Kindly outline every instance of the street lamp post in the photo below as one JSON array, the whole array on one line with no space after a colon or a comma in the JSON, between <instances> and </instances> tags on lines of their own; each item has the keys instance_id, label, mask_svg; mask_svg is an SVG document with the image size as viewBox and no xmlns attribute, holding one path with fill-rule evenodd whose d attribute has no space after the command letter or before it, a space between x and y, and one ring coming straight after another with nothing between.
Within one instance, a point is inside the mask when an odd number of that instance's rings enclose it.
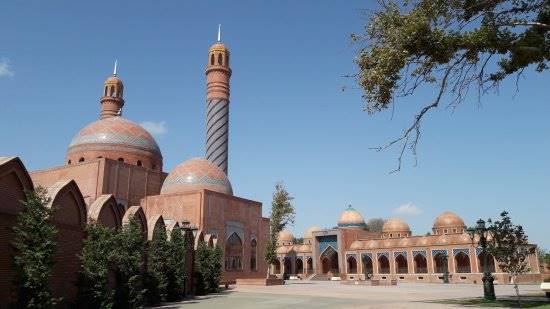
<instances>
[{"instance_id":1,"label":"street lamp post","mask_svg":"<svg viewBox=\"0 0 550 309\"><path fill-rule=\"evenodd\" d=\"M448 264L448 260L449 256L446 254L441 254L437 257L439 257L439 261L444 265L445 270L443 274L443 283L449 283L449 277Z\"/></svg>"},{"instance_id":2,"label":"street lamp post","mask_svg":"<svg viewBox=\"0 0 550 309\"><path fill-rule=\"evenodd\" d=\"M468 232L472 241L472 244L475 245L475 235L479 236L479 243L478 243L482 250L483 258L483 275L482 279L484 288L484 299L492 301L496 299L494 288L494 278L491 273L489 268L488 261L488 253L487 249L488 243L487 244L488 231L489 231L485 224L485 220L479 219L476 223L478 224L473 228L468 228Z\"/></svg>"}]
</instances>

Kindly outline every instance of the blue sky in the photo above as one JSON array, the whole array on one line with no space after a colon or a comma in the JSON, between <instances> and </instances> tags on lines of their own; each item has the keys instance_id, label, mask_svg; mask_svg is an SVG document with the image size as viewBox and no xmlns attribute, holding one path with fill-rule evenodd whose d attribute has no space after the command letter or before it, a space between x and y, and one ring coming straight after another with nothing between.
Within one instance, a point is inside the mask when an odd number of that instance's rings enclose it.
<instances>
[{"instance_id":1,"label":"blue sky","mask_svg":"<svg viewBox=\"0 0 550 309\"><path fill-rule=\"evenodd\" d=\"M396 137L412 118L414 111L433 95L434 89L424 89L415 97L398 101L393 119L389 111L372 117L362 111L361 93L350 79L341 77L356 71L352 60L357 47L350 44L349 33L360 31L367 18L360 12L370 8L368 1L236 1L226 2L202 1L4 1L0 6L0 155L19 155L30 171L63 164L66 148L72 137L79 129L98 118L100 96L104 79L111 73L114 60L119 59L119 73L125 83L125 117L137 122L154 122L164 128L155 135L163 153L166 172L187 158L203 155L205 74L208 47L215 41L218 22L223 24L223 39L232 51L232 77L229 175L237 195L263 202L267 216L275 181L282 180L295 197L296 223L292 229L298 237L309 225L334 226L342 210L350 203L367 218L401 216L409 223L414 234L423 234L430 230L434 218L445 209L458 212L470 226L478 218L496 217L502 209L509 210L514 221L525 226L531 241L550 249L547 224L550 217L550 107L547 94L550 74L528 74L520 80L520 92L515 96L515 81L504 82L497 93L486 96L480 106L473 97L453 112L442 108L429 115L424 125L417 167L413 166L409 156L401 173L389 174L397 162L395 150L379 153L368 149Z\"/></svg>"}]
</instances>

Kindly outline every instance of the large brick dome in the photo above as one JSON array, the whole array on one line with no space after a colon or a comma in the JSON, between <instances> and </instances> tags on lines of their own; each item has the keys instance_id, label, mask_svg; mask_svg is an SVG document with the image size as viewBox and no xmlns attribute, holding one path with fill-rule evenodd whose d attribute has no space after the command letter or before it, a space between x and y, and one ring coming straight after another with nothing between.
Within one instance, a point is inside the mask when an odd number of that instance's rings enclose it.
<instances>
[{"instance_id":1,"label":"large brick dome","mask_svg":"<svg viewBox=\"0 0 550 309\"><path fill-rule=\"evenodd\" d=\"M155 140L149 132L139 125L122 117L119 116L102 119L94 122L82 129L75 135L68 148L67 157L67 164L73 164L85 162L89 160L103 157L120 161L157 170L162 170L162 156L159 148Z\"/></svg>"},{"instance_id":2,"label":"large brick dome","mask_svg":"<svg viewBox=\"0 0 550 309\"><path fill-rule=\"evenodd\" d=\"M206 159L200 158L193 158L182 163L172 170L163 183L161 194L181 193L205 189L231 195L233 194L231 185L225 173L218 167Z\"/></svg>"},{"instance_id":3,"label":"large brick dome","mask_svg":"<svg viewBox=\"0 0 550 309\"><path fill-rule=\"evenodd\" d=\"M349 205L347 209L343 211L338 222L338 227L345 228L364 228L366 225L363 217L359 212Z\"/></svg>"}]
</instances>

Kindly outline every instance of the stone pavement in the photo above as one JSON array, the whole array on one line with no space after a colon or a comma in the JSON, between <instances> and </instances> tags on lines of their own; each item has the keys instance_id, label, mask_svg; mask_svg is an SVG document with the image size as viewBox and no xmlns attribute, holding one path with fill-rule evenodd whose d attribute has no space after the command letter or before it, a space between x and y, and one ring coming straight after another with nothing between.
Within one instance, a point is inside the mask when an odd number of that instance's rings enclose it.
<instances>
[{"instance_id":1,"label":"stone pavement","mask_svg":"<svg viewBox=\"0 0 550 309\"><path fill-rule=\"evenodd\" d=\"M338 282L312 282L308 281L288 282L283 286L237 286L221 293L179 303L164 306L164 308L220 308L227 309L234 308L253 309L270 308L381 308L456 308L458 306L429 303L430 301L445 299L478 297L482 296L482 286L470 284L401 284L397 286L383 286L343 285ZM513 287L509 285L500 285L495 287L497 296L505 296L514 295ZM522 285L519 290L524 294L540 292L539 285Z\"/></svg>"}]
</instances>

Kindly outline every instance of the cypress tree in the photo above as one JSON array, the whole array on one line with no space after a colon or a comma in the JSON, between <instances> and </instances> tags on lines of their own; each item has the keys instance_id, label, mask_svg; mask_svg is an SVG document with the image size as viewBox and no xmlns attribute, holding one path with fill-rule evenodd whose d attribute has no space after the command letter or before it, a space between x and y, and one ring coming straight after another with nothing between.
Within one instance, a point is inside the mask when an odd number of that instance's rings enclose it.
<instances>
[{"instance_id":1,"label":"cypress tree","mask_svg":"<svg viewBox=\"0 0 550 309\"><path fill-rule=\"evenodd\" d=\"M93 222L87 226L86 232L87 236L83 243L82 253L80 257L81 261L81 270L79 275L78 308L112 308L114 294L109 285L109 277L112 273L110 267L110 262L114 249L114 231L110 228Z\"/></svg>"},{"instance_id":2,"label":"cypress tree","mask_svg":"<svg viewBox=\"0 0 550 309\"><path fill-rule=\"evenodd\" d=\"M170 241L168 244L170 254L167 260L167 301L177 301L184 297L185 281L188 275L185 273L186 253L186 248L185 239L183 234L181 228L175 227L171 232Z\"/></svg>"},{"instance_id":3,"label":"cypress tree","mask_svg":"<svg viewBox=\"0 0 550 309\"><path fill-rule=\"evenodd\" d=\"M167 240L167 234L164 226L155 226L154 236L149 246L148 263L147 294L148 304L157 304L161 301L166 300L167 288L168 280L167 276L170 269L168 269L170 252L169 244Z\"/></svg>"},{"instance_id":4,"label":"cypress tree","mask_svg":"<svg viewBox=\"0 0 550 309\"><path fill-rule=\"evenodd\" d=\"M144 285L145 259L146 240L139 224L136 218L132 217L129 221L115 237L115 249L113 253L113 258L116 274L117 283L115 293L115 308L135 308L139 307L143 304L145 291Z\"/></svg>"},{"instance_id":5,"label":"cypress tree","mask_svg":"<svg viewBox=\"0 0 550 309\"><path fill-rule=\"evenodd\" d=\"M13 245L15 249L14 261L16 274L17 308L48 308L53 306L61 299L54 299L49 288L49 281L52 274L56 244L55 239L57 231L51 220L54 210L47 206L51 200L47 195L46 189L39 187L34 191L25 191L26 200L21 202L23 209L17 216L16 224L13 228L14 234Z\"/></svg>"}]
</instances>

